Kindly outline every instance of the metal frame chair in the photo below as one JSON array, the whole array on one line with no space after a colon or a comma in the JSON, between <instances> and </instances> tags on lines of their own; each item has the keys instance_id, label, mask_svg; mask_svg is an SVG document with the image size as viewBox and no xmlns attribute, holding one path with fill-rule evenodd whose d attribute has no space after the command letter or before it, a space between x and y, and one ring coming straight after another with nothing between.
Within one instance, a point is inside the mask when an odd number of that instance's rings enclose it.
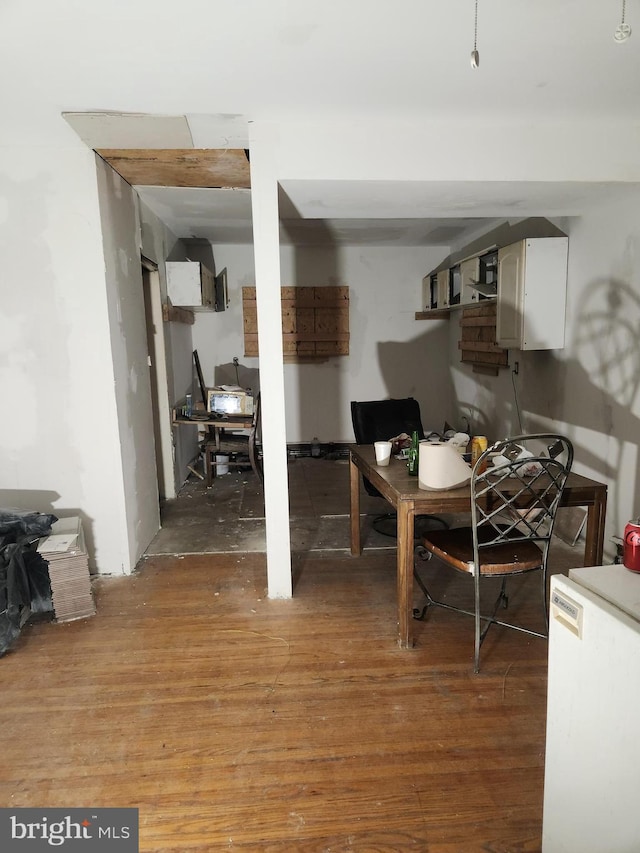
<instances>
[{"instance_id":1,"label":"metal frame chair","mask_svg":"<svg viewBox=\"0 0 640 853\"><path fill-rule=\"evenodd\" d=\"M431 606L439 606L473 616L475 620L474 672L479 672L480 647L491 625L497 624L535 636L548 637L547 567L550 543L557 511L573 461L573 447L568 438L554 434L534 434L518 436L498 442L490 447L479 457L472 471L471 486L471 526L426 532L416 552L426 561L436 556L447 565L474 577L474 611L468 610L433 599L414 566L414 578L427 599L424 608L414 610L414 617L421 620ZM507 607L506 583L508 576L536 570L541 571L545 632L538 631L495 618L500 605ZM480 580L485 577L503 577L500 591L489 616L481 613ZM523 459L522 450L529 451L531 456ZM492 464L497 454L499 458L497 465Z\"/></svg>"}]
</instances>

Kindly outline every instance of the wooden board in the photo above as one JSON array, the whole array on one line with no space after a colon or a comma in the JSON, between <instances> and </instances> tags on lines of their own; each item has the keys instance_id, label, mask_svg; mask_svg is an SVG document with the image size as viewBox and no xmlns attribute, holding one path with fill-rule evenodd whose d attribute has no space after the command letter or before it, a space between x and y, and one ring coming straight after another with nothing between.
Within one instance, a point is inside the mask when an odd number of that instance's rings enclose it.
<instances>
[{"instance_id":1,"label":"wooden board","mask_svg":"<svg viewBox=\"0 0 640 853\"><path fill-rule=\"evenodd\" d=\"M97 153L131 185L220 188L250 188L250 173L249 164L244 149L98 149Z\"/></svg>"},{"instance_id":2,"label":"wooden board","mask_svg":"<svg viewBox=\"0 0 640 853\"><path fill-rule=\"evenodd\" d=\"M344 286L326 287L297 287L283 286L281 290L281 300L283 339L283 353L286 361L324 359L334 356L349 355L349 288ZM245 356L258 356L256 287L243 287L243 318L245 349Z\"/></svg>"},{"instance_id":3,"label":"wooden board","mask_svg":"<svg viewBox=\"0 0 640 853\"><path fill-rule=\"evenodd\" d=\"M195 321L195 316L193 311L180 307L175 307L167 303L163 303L163 322L178 322L193 325Z\"/></svg>"},{"instance_id":4,"label":"wooden board","mask_svg":"<svg viewBox=\"0 0 640 853\"><path fill-rule=\"evenodd\" d=\"M496 301L486 303L463 309L460 325L461 329L461 338L458 345L461 352L461 361L470 364L474 372L492 375L497 375L500 369L508 366L508 350L501 347L496 343Z\"/></svg>"}]
</instances>

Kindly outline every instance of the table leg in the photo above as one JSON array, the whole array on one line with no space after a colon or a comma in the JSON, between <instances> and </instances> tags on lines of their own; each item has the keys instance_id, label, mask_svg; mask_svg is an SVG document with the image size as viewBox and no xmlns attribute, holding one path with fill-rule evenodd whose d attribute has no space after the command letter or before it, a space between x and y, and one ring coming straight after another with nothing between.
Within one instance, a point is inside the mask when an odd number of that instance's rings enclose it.
<instances>
[{"instance_id":1,"label":"table leg","mask_svg":"<svg viewBox=\"0 0 640 853\"><path fill-rule=\"evenodd\" d=\"M205 444L205 462L206 478L207 486L211 487L213 481L214 473L214 465L212 461L211 455L213 451L211 444L207 441Z\"/></svg>"},{"instance_id":2,"label":"table leg","mask_svg":"<svg viewBox=\"0 0 640 853\"><path fill-rule=\"evenodd\" d=\"M350 521L351 543L351 554L355 556L360 556L362 552L361 544L360 521L360 479L358 469L350 457Z\"/></svg>"},{"instance_id":3,"label":"table leg","mask_svg":"<svg viewBox=\"0 0 640 853\"><path fill-rule=\"evenodd\" d=\"M597 566L602 564L604 545L604 533L606 513L606 496L602 499L596 499L593 504L588 505L585 544L585 566Z\"/></svg>"},{"instance_id":4,"label":"table leg","mask_svg":"<svg viewBox=\"0 0 640 853\"><path fill-rule=\"evenodd\" d=\"M250 464L260 483L263 482L263 469L260 462L258 449L256 445L256 432L254 428L251 429L248 441L248 451Z\"/></svg>"},{"instance_id":5,"label":"table leg","mask_svg":"<svg viewBox=\"0 0 640 853\"><path fill-rule=\"evenodd\" d=\"M412 504L400 501L397 507L397 594L398 616L398 643L401 648L411 648L413 644L412 627L414 539L414 518L415 514Z\"/></svg>"}]
</instances>

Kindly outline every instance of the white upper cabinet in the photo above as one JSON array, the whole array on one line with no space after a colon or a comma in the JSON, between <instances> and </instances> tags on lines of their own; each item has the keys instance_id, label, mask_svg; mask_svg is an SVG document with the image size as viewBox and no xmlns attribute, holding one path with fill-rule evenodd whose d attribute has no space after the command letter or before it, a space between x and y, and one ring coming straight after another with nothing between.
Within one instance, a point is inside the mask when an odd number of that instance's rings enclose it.
<instances>
[{"instance_id":1,"label":"white upper cabinet","mask_svg":"<svg viewBox=\"0 0 640 853\"><path fill-rule=\"evenodd\" d=\"M196 311L213 310L215 306L214 295L214 277L212 272L200 262L194 261L166 261L167 289L169 300L173 306L188 307Z\"/></svg>"},{"instance_id":2,"label":"white upper cabinet","mask_svg":"<svg viewBox=\"0 0 640 853\"><path fill-rule=\"evenodd\" d=\"M499 345L508 349L529 350L559 349L564 347L568 243L568 237L548 237L525 239L500 249L498 253L498 277L496 338Z\"/></svg>"},{"instance_id":3,"label":"white upper cabinet","mask_svg":"<svg viewBox=\"0 0 640 853\"><path fill-rule=\"evenodd\" d=\"M478 300L478 291L472 285L478 281L480 264L479 257L474 257L460 262L461 292L461 304L475 304Z\"/></svg>"},{"instance_id":4,"label":"white upper cabinet","mask_svg":"<svg viewBox=\"0 0 640 853\"><path fill-rule=\"evenodd\" d=\"M449 269L443 269L437 273L438 299L437 308L449 308Z\"/></svg>"}]
</instances>

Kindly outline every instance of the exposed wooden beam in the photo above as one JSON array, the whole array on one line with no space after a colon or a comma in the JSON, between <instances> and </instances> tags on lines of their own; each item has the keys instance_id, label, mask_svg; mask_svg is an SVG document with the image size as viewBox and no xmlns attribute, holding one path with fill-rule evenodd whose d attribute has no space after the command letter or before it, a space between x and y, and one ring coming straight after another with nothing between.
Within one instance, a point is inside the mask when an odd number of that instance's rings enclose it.
<instances>
[{"instance_id":1,"label":"exposed wooden beam","mask_svg":"<svg viewBox=\"0 0 640 853\"><path fill-rule=\"evenodd\" d=\"M131 185L189 187L222 188L250 188L250 172L248 160L244 149L97 149L98 154Z\"/></svg>"}]
</instances>

